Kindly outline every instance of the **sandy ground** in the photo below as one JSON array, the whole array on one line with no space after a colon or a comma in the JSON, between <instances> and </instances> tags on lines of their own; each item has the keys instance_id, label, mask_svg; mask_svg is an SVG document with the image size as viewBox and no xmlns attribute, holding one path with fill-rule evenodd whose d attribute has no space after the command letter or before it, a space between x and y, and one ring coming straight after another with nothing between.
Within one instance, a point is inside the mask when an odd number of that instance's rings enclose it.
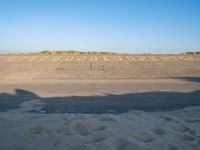
<instances>
[{"instance_id":1,"label":"sandy ground","mask_svg":"<svg viewBox=\"0 0 200 150\"><path fill-rule=\"evenodd\" d=\"M186 59L185 56L167 56L168 60L164 59L159 56L145 58L142 56L135 56L131 59L125 55L120 56L121 60L112 56L104 58L92 59L94 62L91 69L91 58L87 57L84 61L78 56L74 56L73 60L69 57L66 63L66 57L50 56L50 58L44 58L43 56L21 55L18 57L7 55L0 55L0 150L84 150L149 150L200 150L200 77L199 56L195 56L191 59Z\"/></svg>"},{"instance_id":2,"label":"sandy ground","mask_svg":"<svg viewBox=\"0 0 200 150\"><path fill-rule=\"evenodd\" d=\"M36 150L55 149L62 150L67 149L80 150L78 149L123 150L127 149L134 150L154 150L158 149L169 150L195 150L200 149L200 93L199 91L200 85L197 78L187 78L187 80L179 79L155 79L115 80L66 80L50 81L46 80L40 81L21 81L17 80L5 81L1 83L0 91L4 91L0 95L0 149L7 150Z\"/></svg>"},{"instance_id":3,"label":"sandy ground","mask_svg":"<svg viewBox=\"0 0 200 150\"><path fill-rule=\"evenodd\" d=\"M0 55L0 74L0 79L6 80L15 79L80 79L117 79L154 78L160 78L183 77L200 77L200 55Z\"/></svg>"},{"instance_id":4,"label":"sandy ground","mask_svg":"<svg viewBox=\"0 0 200 150\"><path fill-rule=\"evenodd\" d=\"M156 112L132 111L118 115L108 114L79 114L69 113L57 114L59 113L51 114L40 114L24 113L33 108L40 110L41 102L36 99L21 104L21 108L6 112L0 114L0 149L5 150L33 150L37 149L46 150L52 150L56 149L61 150L68 149L79 150L91 150L95 149L103 150L107 149L114 150L146 150L150 149L154 150L158 149L169 150L174 150L178 149L183 150L195 150L200 149L200 106L186 108L175 111L166 111L164 112L160 111Z\"/></svg>"}]
</instances>

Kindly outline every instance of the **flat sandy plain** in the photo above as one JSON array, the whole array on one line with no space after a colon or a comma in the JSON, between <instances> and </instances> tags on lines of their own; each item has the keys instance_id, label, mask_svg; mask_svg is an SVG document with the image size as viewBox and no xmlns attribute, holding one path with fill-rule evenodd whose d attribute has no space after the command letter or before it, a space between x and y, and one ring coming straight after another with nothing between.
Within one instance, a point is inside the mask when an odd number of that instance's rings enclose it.
<instances>
[{"instance_id":1,"label":"flat sandy plain","mask_svg":"<svg viewBox=\"0 0 200 150\"><path fill-rule=\"evenodd\" d=\"M109 79L119 79L146 78L163 78L176 77L191 76L196 77L200 76L200 56L196 55L135 55L0 55L0 79L65 79Z\"/></svg>"},{"instance_id":2,"label":"flat sandy plain","mask_svg":"<svg viewBox=\"0 0 200 150\"><path fill-rule=\"evenodd\" d=\"M195 150L200 149L200 55L22 55L0 55L0 149L5 150L55 150L80 150L144 150L148 149L155 150L159 149L166 150Z\"/></svg>"}]
</instances>

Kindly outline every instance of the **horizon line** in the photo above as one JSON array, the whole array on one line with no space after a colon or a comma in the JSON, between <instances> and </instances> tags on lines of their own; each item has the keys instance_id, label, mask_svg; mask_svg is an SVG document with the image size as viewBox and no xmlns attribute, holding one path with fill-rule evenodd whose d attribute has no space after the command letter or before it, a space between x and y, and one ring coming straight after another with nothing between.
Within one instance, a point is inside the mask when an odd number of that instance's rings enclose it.
<instances>
[{"instance_id":1,"label":"horizon line","mask_svg":"<svg viewBox=\"0 0 200 150\"><path fill-rule=\"evenodd\" d=\"M142 53L135 52L137 53L131 52L127 52L113 51L109 51L107 50L103 51L87 50L78 50L74 49L58 50L50 50L46 49L44 50L40 50L32 51L34 50L28 51L13 51L9 52L7 51L3 51L1 52L0 50L0 54L52 54L50 53L55 54L61 52L59 53L67 54L69 52L75 53L76 52L80 54L82 53L83 54L91 53L100 54L106 53L109 54L198 54L200 53L200 49L199 51L194 50L190 50L181 52L167 53L165 53L161 52L163 53L147 52L140 52ZM46 52L48 53L45 53Z\"/></svg>"}]
</instances>

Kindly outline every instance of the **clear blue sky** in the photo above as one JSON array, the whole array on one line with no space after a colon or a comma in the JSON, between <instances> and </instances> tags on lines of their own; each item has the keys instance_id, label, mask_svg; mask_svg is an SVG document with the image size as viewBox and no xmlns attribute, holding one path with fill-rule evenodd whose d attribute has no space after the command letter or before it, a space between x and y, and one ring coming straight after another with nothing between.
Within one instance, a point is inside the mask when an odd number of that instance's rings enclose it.
<instances>
[{"instance_id":1,"label":"clear blue sky","mask_svg":"<svg viewBox=\"0 0 200 150\"><path fill-rule=\"evenodd\" d=\"M142 52L165 53L177 53L188 50L200 50L200 0L0 0L0 52L31 51L37 51L47 49L57 50L64 49L94 50L101 51L112 51L138 53Z\"/></svg>"}]
</instances>

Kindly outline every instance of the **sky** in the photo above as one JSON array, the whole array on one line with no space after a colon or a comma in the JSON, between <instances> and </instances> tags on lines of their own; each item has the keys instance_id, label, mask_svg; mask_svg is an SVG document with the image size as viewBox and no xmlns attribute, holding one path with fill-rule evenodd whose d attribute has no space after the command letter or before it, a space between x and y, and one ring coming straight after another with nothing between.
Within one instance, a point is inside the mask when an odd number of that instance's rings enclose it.
<instances>
[{"instance_id":1,"label":"sky","mask_svg":"<svg viewBox=\"0 0 200 150\"><path fill-rule=\"evenodd\" d=\"M25 52L47 50L64 50L73 49L85 51L93 50L98 51L108 51L124 53L180 53L186 51L195 51L200 50L200 0L0 0L0 52Z\"/></svg>"}]
</instances>

